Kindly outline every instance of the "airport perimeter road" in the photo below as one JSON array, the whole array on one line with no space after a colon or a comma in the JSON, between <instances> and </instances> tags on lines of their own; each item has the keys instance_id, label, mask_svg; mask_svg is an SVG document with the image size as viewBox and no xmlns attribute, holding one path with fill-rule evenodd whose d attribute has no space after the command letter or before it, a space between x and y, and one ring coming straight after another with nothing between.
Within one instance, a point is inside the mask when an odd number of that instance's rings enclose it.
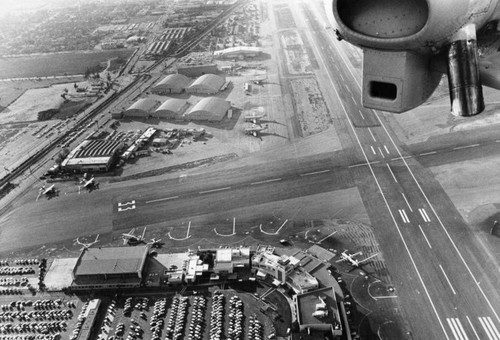
<instances>
[{"instance_id":1,"label":"airport perimeter road","mask_svg":"<svg viewBox=\"0 0 500 340\"><path fill-rule=\"evenodd\" d=\"M426 170L410 155L402 153L400 143L386 127L377 112L362 108L360 86L342 44L336 41L333 32L327 33L305 4L301 9L312 29L311 40L320 63L330 75L331 85L344 104L342 113L350 124L353 138L359 146L358 150L370 165L371 178L359 187L386 261L412 331L412 339L500 339L500 319L498 313L500 298L496 287L500 281L498 270L488 265L488 257L471 236L466 224L438 183L434 180L431 172ZM366 120L377 124L365 124Z\"/></svg>"}]
</instances>

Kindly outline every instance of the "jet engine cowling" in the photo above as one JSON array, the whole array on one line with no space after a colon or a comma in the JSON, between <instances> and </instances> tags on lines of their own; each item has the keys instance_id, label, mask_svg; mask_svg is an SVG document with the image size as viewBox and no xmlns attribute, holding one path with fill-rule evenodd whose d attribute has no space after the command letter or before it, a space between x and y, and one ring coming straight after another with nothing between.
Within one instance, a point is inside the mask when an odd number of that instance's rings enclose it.
<instances>
[{"instance_id":1,"label":"jet engine cowling","mask_svg":"<svg viewBox=\"0 0 500 340\"><path fill-rule=\"evenodd\" d=\"M399 113L412 109L427 100L439 83L442 71L433 67L442 57L447 59L451 101L453 114L466 116L479 113L484 107L477 63L477 46L475 42L475 35L463 34L462 31L470 32L471 27L481 27L499 13L495 12L497 0L327 0L331 7L327 9L327 13L337 28L337 35L349 42L362 48L364 52L363 69L363 106Z\"/></svg>"}]
</instances>

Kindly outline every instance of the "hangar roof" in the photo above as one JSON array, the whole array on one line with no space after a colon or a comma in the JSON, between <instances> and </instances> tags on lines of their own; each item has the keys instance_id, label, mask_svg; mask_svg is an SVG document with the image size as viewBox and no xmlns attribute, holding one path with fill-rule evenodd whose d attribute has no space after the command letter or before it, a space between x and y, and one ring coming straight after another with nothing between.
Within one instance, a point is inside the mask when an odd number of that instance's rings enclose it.
<instances>
[{"instance_id":1,"label":"hangar roof","mask_svg":"<svg viewBox=\"0 0 500 340\"><path fill-rule=\"evenodd\" d=\"M219 113L225 114L227 110L228 110L230 106L229 102L217 97L207 97L200 100L193 108L189 113L193 113L199 111L204 111L216 114L221 114Z\"/></svg>"},{"instance_id":2,"label":"hangar roof","mask_svg":"<svg viewBox=\"0 0 500 340\"><path fill-rule=\"evenodd\" d=\"M215 56L228 54L237 53L246 54L244 53L254 54L262 52L262 49L258 47L248 46L235 46L237 47L232 47L221 50L214 51Z\"/></svg>"},{"instance_id":3,"label":"hangar roof","mask_svg":"<svg viewBox=\"0 0 500 340\"><path fill-rule=\"evenodd\" d=\"M175 98L172 98L168 99L158 107L155 111L156 112L160 111L160 110L176 112L180 112L180 110L186 105L187 101L184 99Z\"/></svg>"},{"instance_id":4,"label":"hangar roof","mask_svg":"<svg viewBox=\"0 0 500 340\"><path fill-rule=\"evenodd\" d=\"M191 83L191 79L184 75L180 74L172 74L168 75L155 85L155 87L159 86L163 86L171 88L180 88L182 89L186 87Z\"/></svg>"},{"instance_id":5,"label":"hangar roof","mask_svg":"<svg viewBox=\"0 0 500 340\"><path fill-rule=\"evenodd\" d=\"M150 98L140 98L127 109L127 111L130 110L139 110L147 112L151 112L158 104L158 103L159 102L154 99Z\"/></svg>"},{"instance_id":6,"label":"hangar roof","mask_svg":"<svg viewBox=\"0 0 500 340\"><path fill-rule=\"evenodd\" d=\"M223 78L217 75L213 74L204 74L196 79L189 87L204 87L212 89L216 92L222 87L225 82Z\"/></svg>"},{"instance_id":7,"label":"hangar roof","mask_svg":"<svg viewBox=\"0 0 500 340\"><path fill-rule=\"evenodd\" d=\"M76 268L75 275L92 275L136 273L142 271L149 250L149 246L138 246L134 247L121 247L99 248L89 248L84 251Z\"/></svg>"}]
</instances>

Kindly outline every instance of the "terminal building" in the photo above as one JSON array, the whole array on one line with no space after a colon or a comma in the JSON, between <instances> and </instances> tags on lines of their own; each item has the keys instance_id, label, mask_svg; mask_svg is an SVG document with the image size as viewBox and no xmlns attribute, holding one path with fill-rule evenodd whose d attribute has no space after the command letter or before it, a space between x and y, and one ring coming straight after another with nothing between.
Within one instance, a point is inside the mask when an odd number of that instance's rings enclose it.
<instances>
[{"instance_id":1,"label":"terminal building","mask_svg":"<svg viewBox=\"0 0 500 340\"><path fill-rule=\"evenodd\" d=\"M61 168L65 171L78 173L91 172L109 172L117 157L118 151L124 147L124 144L118 141L94 140L85 140L71 151L61 164Z\"/></svg>"},{"instance_id":2,"label":"terminal building","mask_svg":"<svg viewBox=\"0 0 500 340\"><path fill-rule=\"evenodd\" d=\"M71 287L72 290L118 289L121 288L135 288L141 286L142 281L145 270L146 261L149 254L149 246L126 247L94 248L86 248L82 251L72 272L73 280Z\"/></svg>"},{"instance_id":3,"label":"terminal building","mask_svg":"<svg viewBox=\"0 0 500 340\"><path fill-rule=\"evenodd\" d=\"M217 97L208 97L204 98L194 105L191 110L183 114L182 118L189 121L193 120L198 121L221 121L227 113L231 106L230 102L229 102Z\"/></svg>"},{"instance_id":4,"label":"terminal building","mask_svg":"<svg viewBox=\"0 0 500 340\"><path fill-rule=\"evenodd\" d=\"M186 76L182 74L170 74L164 78L151 89L152 94L153 93L162 95L167 94L180 94L191 84L192 80Z\"/></svg>"}]
</instances>

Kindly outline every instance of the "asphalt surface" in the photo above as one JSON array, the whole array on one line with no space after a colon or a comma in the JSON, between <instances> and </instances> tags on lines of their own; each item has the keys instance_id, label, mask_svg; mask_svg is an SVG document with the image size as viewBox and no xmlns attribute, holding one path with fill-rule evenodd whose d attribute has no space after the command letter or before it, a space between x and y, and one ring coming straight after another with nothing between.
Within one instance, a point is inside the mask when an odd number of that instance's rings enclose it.
<instances>
[{"instance_id":1,"label":"asphalt surface","mask_svg":"<svg viewBox=\"0 0 500 340\"><path fill-rule=\"evenodd\" d=\"M41 244L70 237L107 232L123 232L135 227L185 220L182 230L175 230L178 239L194 237L196 232L187 222L191 217L210 213L224 216L228 211L346 189L356 187L366 209L403 308L402 312L409 325L408 339L500 339L500 320L498 313L500 298L497 288L500 279L498 270L475 238L447 195L427 167L498 154L496 146L499 141L494 133L469 136L458 135L407 147L398 141L380 113L362 108L359 80L355 76L347 54L335 39L333 32L326 32L320 23L311 21L312 30L307 33L320 67L326 72L331 93L342 105L336 114L339 126L346 127L342 139L343 151L287 160L270 161L266 164L250 165L190 176L175 176L157 181L145 181L138 184L110 184L90 193L73 191L63 192L55 199L35 201L23 205L1 219L7 227L2 232L0 243L4 250L23 244ZM281 232L278 226L273 232Z\"/></svg>"}]
</instances>

